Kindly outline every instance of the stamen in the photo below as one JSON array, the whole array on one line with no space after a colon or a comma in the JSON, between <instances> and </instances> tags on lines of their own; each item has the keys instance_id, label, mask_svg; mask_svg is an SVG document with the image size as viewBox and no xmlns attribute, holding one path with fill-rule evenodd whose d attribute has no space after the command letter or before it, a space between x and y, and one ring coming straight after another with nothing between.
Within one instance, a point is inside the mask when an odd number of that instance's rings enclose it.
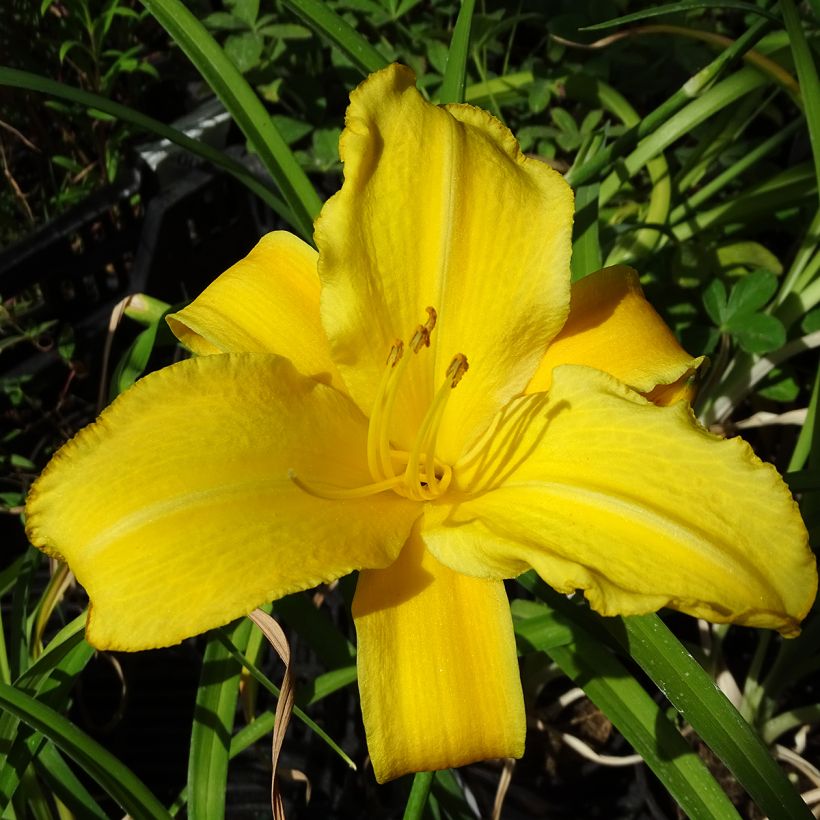
<instances>
[{"instance_id":1,"label":"stamen","mask_svg":"<svg viewBox=\"0 0 820 820\"><path fill-rule=\"evenodd\" d=\"M379 478L395 475L391 472L382 472L382 460L380 452L382 427L389 416L385 414L383 406L387 395L388 385L393 372L403 356L404 346L402 340L396 340L392 345L386 361L386 366L381 379L374 404L368 429L367 451L368 467L373 478Z\"/></svg>"},{"instance_id":2,"label":"stamen","mask_svg":"<svg viewBox=\"0 0 820 820\"><path fill-rule=\"evenodd\" d=\"M288 471L289 480L306 493L318 498L337 500L362 498L391 490L414 500L432 500L448 489L452 478L452 468L436 458L435 453L439 431L451 392L457 386L469 367L466 355L459 353L454 356L446 371L445 380L436 393L421 423L410 452L395 449L390 442L391 423L401 384L412 357L404 355L405 347L401 340L396 340L389 351L373 405L367 433L367 463L373 482L355 488L346 488L308 483L299 478L293 469ZM427 322L417 327L408 344L414 354L430 346L430 338L437 321L435 308L427 307Z\"/></svg>"},{"instance_id":3,"label":"stamen","mask_svg":"<svg viewBox=\"0 0 820 820\"><path fill-rule=\"evenodd\" d=\"M329 500L341 500L368 497L396 487L402 483L403 477L397 477L353 488L341 488L329 486L321 487L307 483L300 479L293 469L288 469L288 478L300 489L310 495L319 498Z\"/></svg>"},{"instance_id":4,"label":"stamen","mask_svg":"<svg viewBox=\"0 0 820 820\"><path fill-rule=\"evenodd\" d=\"M414 352L418 353L422 347L430 347L430 338L432 331L435 327L437 320L437 313L433 307L429 306L426 309L428 316L427 322L423 325L419 325L411 338L410 345Z\"/></svg>"},{"instance_id":5,"label":"stamen","mask_svg":"<svg viewBox=\"0 0 820 820\"><path fill-rule=\"evenodd\" d=\"M381 416L378 422L378 430L373 434L378 436L379 469L375 473L371 471L374 477L381 476L392 478L396 475L393 469L389 438L390 430L389 422L392 418L400 385L410 361L410 357L404 357L401 361L397 360L393 364L386 384ZM411 338L409 345L413 352L417 353L425 346L429 347L430 341L430 335L436 324L437 314L433 307L428 306L426 310L428 317L425 325L419 325ZM371 427L374 422L371 416Z\"/></svg>"},{"instance_id":6,"label":"stamen","mask_svg":"<svg viewBox=\"0 0 820 820\"><path fill-rule=\"evenodd\" d=\"M411 496L418 493L425 499L434 498L442 492L435 470L435 451L439 430L446 406L452 391L466 372L469 366L465 355L460 353L453 358L446 372L447 379L437 392L430 407L423 420L415 440L405 475L405 485ZM419 471L423 461L425 479L422 483ZM423 457L421 449L426 450Z\"/></svg>"}]
</instances>

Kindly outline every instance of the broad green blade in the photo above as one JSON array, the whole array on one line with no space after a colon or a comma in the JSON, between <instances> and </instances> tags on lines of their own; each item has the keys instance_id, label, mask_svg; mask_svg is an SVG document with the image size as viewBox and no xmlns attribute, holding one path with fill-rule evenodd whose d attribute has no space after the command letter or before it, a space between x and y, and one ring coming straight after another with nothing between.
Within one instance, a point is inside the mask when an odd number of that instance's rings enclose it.
<instances>
[{"instance_id":1,"label":"broad green blade","mask_svg":"<svg viewBox=\"0 0 820 820\"><path fill-rule=\"evenodd\" d=\"M140 0L177 43L228 110L275 181L293 215L294 221L293 227L309 240L312 235L313 221L319 213L321 202L312 185L274 124L270 115L249 84L204 26L185 6L180 0Z\"/></svg>"},{"instance_id":2,"label":"broad green blade","mask_svg":"<svg viewBox=\"0 0 820 820\"><path fill-rule=\"evenodd\" d=\"M60 713L9 685L0 684L0 708L4 709L50 740L85 771L135 820L162 820L170 816L164 806L134 774L107 750L76 727Z\"/></svg>"},{"instance_id":3,"label":"broad green blade","mask_svg":"<svg viewBox=\"0 0 820 820\"><path fill-rule=\"evenodd\" d=\"M234 724L239 688L241 666L231 655L217 632L210 637L204 655L200 682L197 693L188 767L188 813L191 820L219 820L224 819L230 742ZM225 631L243 649L248 640L252 626L249 620L243 619Z\"/></svg>"},{"instance_id":4,"label":"broad green blade","mask_svg":"<svg viewBox=\"0 0 820 820\"><path fill-rule=\"evenodd\" d=\"M624 617L622 624L605 619L604 623L718 757L722 760L752 797L763 812L772 818L809 819L813 816L797 791L770 755L762 741L688 652L656 615Z\"/></svg>"},{"instance_id":5,"label":"broad green blade","mask_svg":"<svg viewBox=\"0 0 820 820\"><path fill-rule=\"evenodd\" d=\"M695 74L677 91L604 150L596 154L581 166L575 167L567 174L567 181L574 186L598 178L602 171L614 160L630 151L639 139L643 139L668 122L675 114L718 80L733 62L748 52L763 36L771 24L767 18L760 18L751 24L748 29L706 66Z\"/></svg>"},{"instance_id":6,"label":"broad green blade","mask_svg":"<svg viewBox=\"0 0 820 820\"><path fill-rule=\"evenodd\" d=\"M820 83L813 57L801 25L793 0L779 0L799 81L809 133L819 191L820 189Z\"/></svg>"},{"instance_id":7,"label":"broad green blade","mask_svg":"<svg viewBox=\"0 0 820 820\"><path fill-rule=\"evenodd\" d=\"M469 54L470 36L475 4L475 0L461 0L461 6L454 29L448 53L443 82L439 92L439 103L463 103L465 94L466 72L466 65Z\"/></svg>"},{"instance_id":8,"label":"broad green blade","mask_svg":"<svg viewBox=\"0 0 820 820\"><path fill-rule=\"evenodd\" d=\"M633 176L653 158L677 140L688 135L700 124L766 82L766 78L754 68L747 67L740 70L715 85L670 117L651 134L639 142L634 151L624 158L623 162L616 171L611 172L601 183L600 200L601 207L607 203L629 178ZM590 164L596 162L594 156Z\"/></svg>"},{"instance_id":9,"label":"broad green blade","mask_svg":"<svg viewBox=\"0 0 820 820\"><path fill-rule=\"evenodd\" d=\"M531 645L530 650L546 651L568 676L576 683L613 723L641 756L689 817L738 819L738 815L729 799L695 752L682 737L675 726L627 669L610 651L606 644L586 629L575 615L576 607L563 598L557 606L552 605L562 597L547 588L532 572L518 579L541 599L543 609L539 619L550 618L559 627L570 630L572 637L571 643L551 642L545 645ZM514 615L529 614L530 607L513 607ZM518 625L515 629L520 636L521 630Z\"/></svg>"},{"instance_id":10,"label":"broad green blade","mask_svg":"<svg viewBox=\"0 0 820 820\"><path fill-rule=\"evenodd\" d=\"M325 3L320 0L283 0L283 5L288 8L302 20L310 29L326 38L331 44L337 48L365 75L372 73L386 66L388 62L370 43Z\"/></svg>"},{"instance_id":11,"label":"broad green blade","mask_svg":"<svg viewBox=\"0 0 820 820\"><path fill-rule=\"evenodd\" d=\"M30 90L99 110L150 134L166 139L229 173L263 200L281 217L292 224L294 218L288 206L265 184L255 177L251 171L235 159L203 142L192 139L182 132L130 108L96 94L80 89L28 72L0 66L0 84Z\"/></svg>"},{"instance_id":12,"label":"broad green blade","mask_svg":"<svg viewBox=\"0 0 820 820\"><path fill-rule=\"evenodd\" d=\"M595 636L610 634L642 668L709 747L726 765L764 813L773 818L810 819L812 815L802 798L770 755L759 737L684 647L656 615L634 616L626 618L602 618L558 594L531 572L519 579L526 588L555 610L560 616Z\"/></svg>"},{"instance_id":13,"label":"broad green blade","mask_svg":"<svg viewBox=\"0 0 820 820\"><path fill-rule=\"evenodd\" d=\"M82 632L85 622L85 613L62 629L50 643L43 654L14 683L16 690L33 697L59 712L64 711L77 678L93 655L94 650L84 641ZM44 746L45 739L26 726L21 727L19 717L9 711L0 713L0 748L4 748L4 754L0 756L0 811L6 808L21 783L21 775Z\"/></svg>"},{"instance_id":14,"label":"broad green blade","mask_svg":"<svg viewBox=\"0 0 820 820\"><path fill-rule=\"evenodd\" d=\"M56 747L52 743L48 742L43 745L34 761L37 774L54 794L77 818L107 820L108 816L70 768Z\"/></svg>"},{"instance_id":15,"label":"broad green blade","mask_svg":"<svg viewBox=\"0 0 820 820\"><path fill-rule=\"evenodd\" d=\"M602 263L598 229L598 209L599 185L595 183L579 186L575 194L575 204L576 208L573 229L574 235L571 260L572 281L576 281L602 268Z\"/></svg>"}]
</instances>

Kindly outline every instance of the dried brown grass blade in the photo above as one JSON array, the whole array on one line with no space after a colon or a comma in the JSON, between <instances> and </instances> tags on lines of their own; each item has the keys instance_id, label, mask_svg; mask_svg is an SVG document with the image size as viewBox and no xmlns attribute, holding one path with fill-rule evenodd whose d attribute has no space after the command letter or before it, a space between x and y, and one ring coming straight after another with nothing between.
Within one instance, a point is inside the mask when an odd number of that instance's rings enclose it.
<instances>
[{"instance_id":1,"label":"dried brown grass blade","mask_svg":"<svg viewBox=\"0 0 820 820\"><path fill-rule=\"evenodd\" d=\"M492 820L500 820L505 798L511 782L512 776L516 761L510 758L503 760L503 766L496 793L492 814Z\"/></svg>"},{"instance_id":2,"label":"dried brown grass blade","mask_svg":"<svg viewBox=\"0 0 820 820\"><path fill-rule=\"evenodd\" d=\"M271 808L274 820L285 820L285 814L278 783L277 771L278 761L281 754L285 733L290 720L294 704L294 674L290 664L291 660L290 649L285 634L277 622L270 615L257 608L248 616L261 630L284 664L285 669L279 697L276 708L272 744Z\"/></svg>"}]
</instances>

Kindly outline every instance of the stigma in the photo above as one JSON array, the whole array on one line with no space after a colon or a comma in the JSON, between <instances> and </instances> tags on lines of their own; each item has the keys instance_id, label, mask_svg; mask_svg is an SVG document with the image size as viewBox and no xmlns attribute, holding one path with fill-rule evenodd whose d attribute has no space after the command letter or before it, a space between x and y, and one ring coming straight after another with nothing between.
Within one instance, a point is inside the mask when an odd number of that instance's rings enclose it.
<instances>
[{"instance_id":1,"label":"stigma","mask_svg":"<svg viewBox=\"0 0 820 820\"><path fill-rule=\"evenodd\" d=\"M387 356L370 417L367 438L367 462L372 482L356 488L342 488L323 486L303 480L291 470L289 479L303 491L315 496L330 499L359 498L391 490L406 498L422 501L432 500L445 493L452 479L452 467L436 457L438 434L450 396L469 368L466 356L462 353L455 354L448 366L442 383L434 395L420 424L409 450L398 448L390 437L398 395L414 358L430 347L430 339L437 321L437 313L433 307L426 307L427 320L416 327L406 344L399 338L392 344Z\"/></svg>"}]
</instances>

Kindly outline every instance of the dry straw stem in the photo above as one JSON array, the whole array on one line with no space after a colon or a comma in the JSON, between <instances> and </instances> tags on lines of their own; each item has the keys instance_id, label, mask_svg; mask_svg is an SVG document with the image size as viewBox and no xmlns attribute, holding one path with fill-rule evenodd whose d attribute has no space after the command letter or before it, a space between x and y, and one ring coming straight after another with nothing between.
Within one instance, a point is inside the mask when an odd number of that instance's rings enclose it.
<instances>
[{"instance_id":1,"label":"dry straw stem","mask_svg":"<svg viewBox=\"0 0 820 820\"><path fill-rule=\"evenodd\" d=\"M274 820L285 820L285 814L278 783L277 772L278 761L281 754L285 733L290 720L294 704L294 675L291 666L290 648L285 634L277 622L261 609L256 609L248 616L263 633L284 664L285 668L280 694L276 708L272 744L272 763L271 804Z\"/></svg>"}]
</instances>

